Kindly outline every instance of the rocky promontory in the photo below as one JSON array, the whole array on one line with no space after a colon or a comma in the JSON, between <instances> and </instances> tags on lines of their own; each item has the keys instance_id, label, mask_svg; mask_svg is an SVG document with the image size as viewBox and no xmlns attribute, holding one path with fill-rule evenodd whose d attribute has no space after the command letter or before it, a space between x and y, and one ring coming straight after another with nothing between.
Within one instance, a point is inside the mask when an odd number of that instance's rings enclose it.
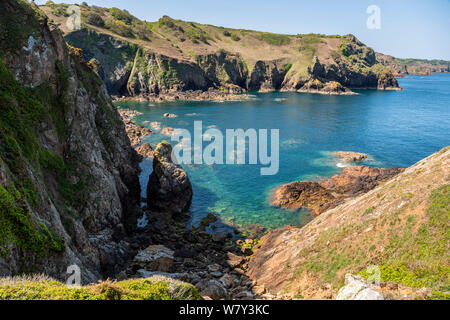
<instances>
[{"instance_id":1,"label":"rocky promontory","mask_svg":"<svg viewBox=\"0 0 450 320\"><path fill-rule=\"evenodd\" d=\"M348 95L353 94L352 89L399 90L399 85L390 70L378 61L374 50L364 44L352 35L333 35L311 34L285 35L248 30L244 31L179 20L165 16L150 25L122 10L119 15L127 17L127 34L123 34L120 30L104 27L121 23L118 18L109 14L109 9L96 7L82 6L82 16L99 15L104 24L99 25L87 18L82 29L72 31L64 29L66 41L73 46L81 49L85 59L98 66L98 73L106 85L108 92L119 99L136 99L144 101L187 100L241 100L251 97L244 93L249 91L270 92L278 90L296 92ZM56 10L62 5L51 4L41 7L52 18L63 26L67 19Z\"/></svg>"},{"instance_id":2,"label":"rocky promontory","mask_svg":"<svg viewBox=\"0 0 450 320\"><path fill-rule=\"evenodd\" d=\"M151 130L145 127L135 124L131 119L136 116L140 114L140 113L134 110L118 109L118 111L125 125L125 129L128 136L132 145L132 146L136 146L141 145L142 139L152 134Z\"/></svg>"},{"instance_id":3,"label":"rocky promontory","mask_svg":"<svg viewBox=\"0 0 450 320\"><path fill-rule=\"evenodd\" d=\"M294 182L281 186L274 190L271 201L271 205L291 209L296 209L303 208L311 210L316 216L343 203L345 199L351 198L371 190L384 180L389 179L405 170L398 168L385 169L362 166L351 166L343 169L340 174L334 176L327 180L317 182L311 181L300 181Z\"/></svg>"}]
</instances>

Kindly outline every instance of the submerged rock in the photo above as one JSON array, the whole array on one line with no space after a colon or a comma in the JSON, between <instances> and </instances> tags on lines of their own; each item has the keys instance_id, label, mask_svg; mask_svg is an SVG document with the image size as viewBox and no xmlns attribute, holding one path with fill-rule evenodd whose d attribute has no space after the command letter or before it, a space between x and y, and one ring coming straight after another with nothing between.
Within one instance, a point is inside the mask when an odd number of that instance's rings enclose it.
<instances>
[{"instance_id":1,"label":"submerged rock","mask_svg":"<svg viewBox=\"0 0 450 320\"><path fill-rule=\"evenodd\" d=\"M163 117L168 118L177 118L178 116L174 114L169 113L165 113L163 116Z\"/></svg>"},{"instance_id":2,"label":"submerged rock","mask_svg":"<svg viewBox=\"0 0 450 320\"><path fill-rule=\"evenodd\" d=\"M359 162L367 159L368 157L368 155L363 153L354 152L350 152L338 151L340 152L336 152L333 154L346 162Z\"/></svg>"},{"instance_id":3,"label":"submerged rock","mask_svg":"<svg viewBox=\"0 0 450 320\"><path fill-rule=\"evenodd\" d=\"M154 152L153 171L149 178L147 189L147 197L149 209L173 215L182 213L188 210L191 204L193 193L191 184L187 175L180 165L174 163L172 157L172 146L163 140L157 147Z\"/></svg>"}]
</instances>

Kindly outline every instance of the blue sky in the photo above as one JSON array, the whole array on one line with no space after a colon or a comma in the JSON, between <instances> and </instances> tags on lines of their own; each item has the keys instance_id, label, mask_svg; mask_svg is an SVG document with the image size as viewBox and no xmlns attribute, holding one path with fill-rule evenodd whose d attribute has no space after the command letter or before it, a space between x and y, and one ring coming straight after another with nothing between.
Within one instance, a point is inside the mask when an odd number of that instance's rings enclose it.
<instances>
[{"instance_id":1,"label":"blue sky","mask_svg":"<svg viewBox=\"0 0 450 320\"><path fill-rule=\"evenodd\" d=\"M88 0L87 4L105 7L115 7L126 9L138 18L149 21L155 21L164 15L179 19L228 27L249 29L288 34L307 33L344 34L353 33L362 41L377 51L403 58L450 59L450 0L377 0L341 1L321 0L314 1L292 0L260 1L252 0L152 0ZM366 24L369 14L365 12L369 5L378 5L381 11L381 30L368 29ZM47 0L35 0L39 4L43 4ZM82 1L69 1L74 4Z\"/></svg>"}]
</instances>

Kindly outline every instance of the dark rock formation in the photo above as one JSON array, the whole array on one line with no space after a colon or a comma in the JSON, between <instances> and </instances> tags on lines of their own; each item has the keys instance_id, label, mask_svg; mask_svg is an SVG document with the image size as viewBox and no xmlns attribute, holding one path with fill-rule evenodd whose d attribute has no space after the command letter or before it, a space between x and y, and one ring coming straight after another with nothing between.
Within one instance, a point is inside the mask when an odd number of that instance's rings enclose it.
<instances>
[{"instance_id":1,"label":"dark rock formation","mask_svg":"<svg viewBox=\"0 0 450 320\"><path fill-rule=\"evenodd\" d=\"M192 187L187 175L180 165L174 163L172 157L172 146L163 140L157 147L154 152L153 171L150 176L147 188L147 199L149 209L173 215L180 214L188 210L190 206L193 194Z\"/></svg>"},{"instance_id":2,"label":"dark rock formation","mask_svg":"<svg viewBox=\"0 0 450 320\"><path fill-rule=\"evenodd\" d=\"M130 255L129 244L126 240L127 234L134 229L140 209L140 192L138 159L125 132L124 126L101 81L82 59L79 50L67 47L61 33L36 6L31 6L24 1L4 0L0 6L0 23L4 31L0 37L0 47L3 58L0 67L2 86L0 101L2 110L0 118L0 150L1 203L2 235L0 242L0 275L5 276L25 272L39 272L65 281L67 268L75 264L81 268L82 282L92 282L109 276L120 270ZM15 124L10 122L7 117L13 117Z\"/></svg>"}]
</instances>

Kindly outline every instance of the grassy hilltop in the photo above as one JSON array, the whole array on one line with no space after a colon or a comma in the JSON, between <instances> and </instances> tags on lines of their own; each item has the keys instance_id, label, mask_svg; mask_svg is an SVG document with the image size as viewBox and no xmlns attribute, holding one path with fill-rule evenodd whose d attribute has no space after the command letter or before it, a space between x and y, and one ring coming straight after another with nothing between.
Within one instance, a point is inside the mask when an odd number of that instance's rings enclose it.
<instances>
[{"instance_id":1,"label":"grassy hilltop","mask_svg":"<svg viewBox=\"0 0 450 320\"><path fill-rule=\"evenodd\" d=\"M175 91L218 89L225 91L239 92L243 90L258 90L263 91L280 90L295 91L300 89L336 93L347 93L349 88L398 89L398 84L389 69L377 61L374 50L362 43L352 35L341 36L337 35L305 34L286 35L240 29L233 29L178 20L165 16L155 22L140 21L125 10L114 8L109 9L92 6L81 5L82 30L70 31L66 24L68 17L67 4L55 4L50 1L41 9L62 29L69 44L83 49L85 59L94 61L99 64L99 74L105 82L111 94L124 95L144 95Z\"/></svg>"}]
</instances>

